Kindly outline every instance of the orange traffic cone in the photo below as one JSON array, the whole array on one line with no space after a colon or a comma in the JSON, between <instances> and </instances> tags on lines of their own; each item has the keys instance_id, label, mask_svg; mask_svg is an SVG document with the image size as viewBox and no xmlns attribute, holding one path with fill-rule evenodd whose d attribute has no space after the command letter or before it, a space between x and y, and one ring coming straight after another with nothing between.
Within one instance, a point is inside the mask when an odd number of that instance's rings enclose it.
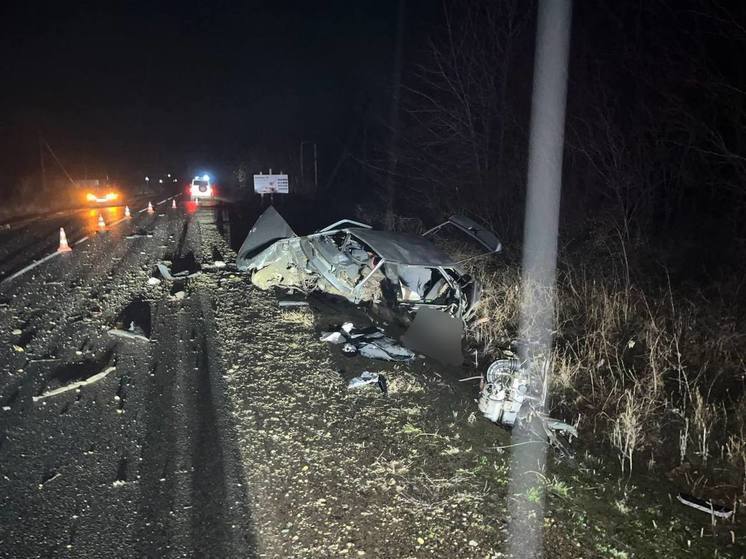
<instances>
[{"instance_id":1,"label":"orange traffic cone","mask_svg":"<svg viewBox=\"0 0 746 559\"><path fill-rule=\"evenodd\" d=\"M98 224L97 222L98 227L100 230L104 230L106 228L106 224L102 215L103 214L99 214L98 219Z\"/></svg>"},{"instance_id":2,"label":"orange traffic cone","mask_svg":"<svg viewBox=\"0 0 746 559\"><path fill-rule=\"evenodd\" d=\"M125 218L129 218L131 217L131 213L129 207L127 206L125 206Z\"/></svg>"},{"instance_id":3,"label":"orange traffic cone","mask_svg":"<svg viewBox=\"0 0 746 559\"><path fill-rule=\"evenodd\" d=\"M172 209L176 209L177 207L177 206L175 198L172 202Z\"/></svg>"},{"instance_id":4,"label":"orange traffic cone","mask_svg":"<svg viewBox=\"0 0 746 559\"><path fill-rule=\"evenodd\" d=\"M154 211L153 207L151 202L148 202L148 206L147 209L148 213L153 213Z\"/></svg>"},{"instance_id":5,"label":"orange traffic cone","mask_svg":"<svg viewBox=\"0 0 746 559\"><path fill-rule=\"evenodd\" d=\"M58 247L57 252L68 252L72 251L72 250L68 243L65 232L64 233L64 228L60 227L60 242Z\"/></svg>"}]
</instances>

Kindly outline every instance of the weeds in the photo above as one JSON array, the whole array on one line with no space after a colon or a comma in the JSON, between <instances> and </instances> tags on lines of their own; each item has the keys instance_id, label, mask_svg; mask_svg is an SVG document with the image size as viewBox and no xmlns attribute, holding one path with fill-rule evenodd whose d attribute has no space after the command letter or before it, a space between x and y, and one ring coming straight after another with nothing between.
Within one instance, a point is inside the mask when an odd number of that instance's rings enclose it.
<instances>
[{"instance_id":1,"label":"weeds","mask_svg":"<svg viewBox=\"0 0 746 559\"><path fill-rule=\"evenodd\" d=\"M283 321L291 324L295 324L309 328L313 326L314 322L313 313L307 309L303 309L299 310L291 310L282 312L281 317Z\"/></svg>"},{"instance_id":2,"label":"weeds","mask_svg":"<svg viewBox=\"0 0 746 559\"><path fill-rule=\"evenodd\" d=\"M631 474L634 454L640 447L642 440L643 428L641 420L643 414L639 401L628 388L621 399L625 402L620 407L620 412L612 419L611 444L619 451L622 473L626 467Z\"/></svg>"},{"instance_id":3,"label":"weeds","mask_svg":"<svg viewBox=\"0 0 746 559\"><path fill-rule=\"evenodd\" d=\"M694 407L694 424L697 434L697 453L701 458L705 464L709 456L709 449L710 437L715 414L713 409L709 407L699 391L695 391L692 403Z\"/></svg>"},{"instance_id":4,"label":"weeds","mask_svg":"<svg viewBox=\"0 0 746 559\"><path fill-rule=\"evenodd\" d=\"M738 474L742 493L746 488L746 447L743 402L732 396L724 397L737 374L743 370L746 333L741 331L729 312L735 301L729 301L725 285L717 293L717 300L693 301L673 291L667 272L656 278L638 276L626 261L615 267L606 255L596 267L573 263L567 255L558 270L554 362L550 395L556 413L582 414L584 433L596 440L605 440L619 455L621 472L629 474L642 451L649 466L663 465L673 469L675 456L679 463L693 462L705 466L714 459L712 449L719 443L723 460ZM469 272L482 283L483 297L469 333L471 343L489 356L499 357L517 336L520 307L520 266L493 259L468 261ZM674 450L661 444L673 428ZM579 262L592 262L592 255L583 254ZM718 363L717 373L710 373L714 363Z\"/></svg>"}]
</instances>

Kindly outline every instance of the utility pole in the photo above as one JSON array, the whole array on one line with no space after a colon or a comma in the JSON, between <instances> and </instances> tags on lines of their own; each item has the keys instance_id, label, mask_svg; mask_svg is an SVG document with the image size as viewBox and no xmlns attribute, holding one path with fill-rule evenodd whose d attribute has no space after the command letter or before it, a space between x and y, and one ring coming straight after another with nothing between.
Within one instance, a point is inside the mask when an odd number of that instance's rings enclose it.
<instances>
[{"instance_id":1,"label":"utility pole","mask_svg":"<svg viewBox=\"0 0 746 559\"><path fill-rule=\"evenodd\" d=\"M392 81L393 93L390 109L389 124L391 131L389 146L389 159L385 193L386 199L385 225L387 229L393 229L394 224L395 194L394 176L397 168L399 155L399 141L400 123L399 112L401 81L403 34L406 0L399 0L397 19L397 28Z\"/></svg>"},{"instance_id":2,"label":"utility pole","mask_svg":"<svg viewBox=\"0 0 746 559\"><path fill-rule=\"evenodd\" d=\"M42 190L46 191L47 188L46 173L44 155L44 144L43 146L41 135L39 135L39 147L40 165L42 185Z\"/></svg>"},{"instance_id":3,"label":"utility pole","mask_svg":"<svg viewBox=\"0 0 746 559\"><path fill-rule=\"evenodd\" d=\"M71 184L75 185L75 181L74 181L50 146L44 139L40 137L40 140L52 156L55 161L68 179Z\"/></svg>"},{"instance_id":4,"label":"utility pole","mask_svg":"<svg viewBox=\"0 0 746 559\"><path fill-rule=\"evenodd\" d=\"M314 161L314 197L318 197L318 172L317 149L317 145L314 141L313 147Z\"/></svg>"},{"instance_id":5,"label":"utility pole","mask_svg":"<svg viewBox=\"0 0 746 559\"><path fill-rule=\"evenodd\" d=\"M305 142L301 140L300 145L300 170L301 184L303 189L305 189L304 163L304 144Z\"/></svg>"},{"instance_id":6,"label":"utility pole","mask_svg":"<svg viewBox=\"0 0 746 559\"><path fill-rule=\"evenodd\" d=\"M550 372L553 342L559 215L562 174L568 65L572 8L572 0L539 0L538 9L529 146L528 172L523 244L519 336L523 343L520 353L521 360L537 380L543 380L542 393L526 421L531 421L531 415L544 413ZM539 499L527 500L524 496L537 489L537 472L543 472L546 459L546 445L528 443L531 439L528 428L513 429L509 495L522 495L512 506L510 528L510 556L532 559L543 557L544 500L543 488L538 488Z\"/></svg>"},{"instance_id":7,"label":"utility pole","mask_svg":"<svg viewBox=\"0 0 746 559\"><path fill-rule=\"evenodd\" d=\"M305 185L304 144L313 144L314 173L314 196L318 196L318 171L317 150L317 146L316 142L305 140L300 141L300 167L301 183L305 189Z\"/></svg>"}]
</instances>

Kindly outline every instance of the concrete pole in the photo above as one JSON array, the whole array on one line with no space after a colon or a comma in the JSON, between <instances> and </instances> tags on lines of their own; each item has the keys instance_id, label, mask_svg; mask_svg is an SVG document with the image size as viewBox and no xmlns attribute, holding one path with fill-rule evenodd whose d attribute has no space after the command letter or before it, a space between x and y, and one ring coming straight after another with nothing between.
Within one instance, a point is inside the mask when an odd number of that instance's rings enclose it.
<instances>
[{"instance_id":1,"label":"concrete pole","mask_svg":"<svg viewBox=\"0 0 746 559\"><path fill-rule=\"evenodd\" d=\"M538 378L543 377L543 389L536 410L543 411L550 379L548 370L543 366L551 356L554 330L555 294L560 198L561 192L568 63L572 8L572 0L539 0L531 120L522 266L522 303L520 317L520 337L523 344L521 359ZM538 558L543 556L544 484L538 473L543 473L546 459L546 445L530 444L531 436L525 429L515 428L513 434L509 496L512 500L509 549L511 557Z\"/></svg>"},{"instance_id":2,"label":"concrete pole","mask_svg":"<svg viewBox=\"0 0 746 559\"><path fill-rule=\"evenodd\" d=\"M315 141L313 145L314 165L314 181L315 191L314 193L316 198L318 195L318 168L317 149L317 145Z\"/></svg>"}]
</instances>

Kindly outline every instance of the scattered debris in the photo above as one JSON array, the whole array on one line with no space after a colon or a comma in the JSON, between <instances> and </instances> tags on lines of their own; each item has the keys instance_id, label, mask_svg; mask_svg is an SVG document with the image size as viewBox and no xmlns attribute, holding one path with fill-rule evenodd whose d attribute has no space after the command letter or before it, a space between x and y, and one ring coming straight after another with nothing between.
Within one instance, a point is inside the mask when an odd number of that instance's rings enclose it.
<instances>
[{"instance_id":1,"label":"scattered debris","mask_svg":"<svg viewBox=\"0 0 746 559\"><path fill-rule=\"evenodd\" d=\"M148 341L151 333L151 312L150 305L147 301L137 300L128 304L120 313L116 320L114 328L108 331L109 334L118 337L143 341Z\"/></svg>"},{"instance_id":2,"label":"scattered debris","mask_svg":"<svg viewBox=\"0 0 746 559\"><path fill-rule=\"evenodd\" d=\"M150 277L147 282L149 286L150 285L152 286L159 285L161 282L161 280L155 277Z\"/></svg>"},{"instance_id":3,"label":"scattered debris","mask_svg":"<svg viewBox=\"0 0 746 559\"><path fill-rule=\"evenodd\" d=\"M156 268L163 278L169 280L173 280L173 276L171 274L170 269L171 261L161 261L156 264Z\"/></svg>"},{"instance_id":4,"label":"scattered debris","mask_svg":"<svg viewBox=\"0 0 746 559\"><path fill-rule=\"evenodd\" d=\"M278 302L280 308L293 307L308 307L309 303L305 301L287 300L282 300Z\"/></svg>"},{"instance_id":5,"label":"scattered debris","mask_svg":"<svg viewBox=\"0 0 746 559\"><path fill-rule=\"evenodd\" d=\"M343 297L354 303L386 301L412 311L427 307L443 310L462 320L468 320L480 298L480 290L477 284L459 265L424 236L409 233L372 230L370 226L350 220L339 221L311 235L299 238L278 212L271 205L258 219L239 250L236 262L239 270L251 272L252 282L262 290L277 286L297 289L306 293L316 290ZM501 244L494 235L466 218L455 217L425 234L431 234L450 223L476 240L491 254L501 251Z\"/></svg>"},{"instance_id":6,"label":"scattered debris","mask_svg":"<svg viewBox=\"0 0 746 559\"><path fill-rule=\"evenodd\" d=\"M391 361L412 361L416 355L408 349L396 343L395 339L385 336L380 328L372 326L364 329L355 329L351 322L346 322L338 331L322 332L320 340L335 344L343 344L342 350L345 354L352 355L356 354L373 359L381 359Z\"/></svg>"},{"instance_id":7,"label":"scattered debris","mask_svg":"<svg viewBox=\"0 0 746 559\"><path fill-rule=\"evenodd\" d=\"M345 342L346 338L342 332L336 331L334 332L323 332L321 338L320 336L320 341L324 341L335 344L340 344Z\"/></svg>"},{"instance_id":8,"label":"scattered debris","mask_svg":"<svg viewBox=\"0 0 746 559\"><path fill-rule=\"evenodd\" d=\"M215 260L211 263L206 263L202 265L202 269L213 270L221 270L226 268L227 266L226 262L222 260Z\"/></svg>"},{"instance_id":9,"label":"scattered debris","mask_svg":"<svg viewBox=\"0 0 746 559\"><path fill-rule=\"evenodd\" d=\"M131 323L130 329L126 330L116 329L110 329L107 334L117 337L141 341L149 341L149 338L142 334L142 330L138 328L134 327L134 323Z\"/></svg>"},{"instance_id":10,"label":"scattered debris","mask_svg":"<svg viewBox=\"0 0 746 559\"><path fill-rule=\"evenodd\" d=\"M516 359L502 359L496 361L489 366L486 375L486 380L480 394L479 403L479 410L491 421L509 426L514 425L525 400L532 398L529 392L531 379L526 368L520 366L520 362ZM533 398L538 400L538 396Z\"/></svg>"},{"instance_id":11,"label":"scattered debris","mask_svg":"<svg viewBox=\"0 0 746 559\"><path fill-rule=\"evenodd\" d=\"M543 413L543 404L545 400L546 380L549 363L545 360L541 360L535 370L514 358L497 360L490 365L485 376L478 403L479 409L487 419L509 428L521 427L530 432L540 440L547 441L562 452L569 454L566 447L558 437L559 432L570 438L578 436L577 429L569 424L552 418Z\"/></svg>"},{"instance_id":12,"label":"scattered debris","mask_svg":"<svg viewBox=\"0 0 746 559\"><path fill-rule=\"evenodd\" d=\"M116 369L116 367L112 366L86 379L68 384L55 389L43 392L41 395L31 397L34 402L61 394L69 391L78 389L82 387L96 382L104 378Z\"/></svg>"},{"instance_id":13,"label":"scattered debris","mask_svg":"<svg viewBox=\"0 0 746 559\"><path fill-rule=\"evenodd\" d=\"M187 270L182 271L175 273L171 274L171 269L167 266L165 262L160 262L156 264L156 265L160 274L167 280L174 280L178 279L191 278L197 276L202 272L199 270L191 273Z\"/></svg>"},{"instance_id":14,"label":"scattered debris","mask_svg":"<svg viewBox=\"0 0 746 559\"><path fill-rule=\"evenodd\" d=\"M381 390L384 395L388 395L388 384L386 378L383 374L366 371L359 376L353 378L349 381L348 386L349 389L376 384Z\"/></svg>"},{"instance_id":15,"label":"scattered debris","mask_svg":"<svg viewBox=\"0 0 746 559\"><path fill-rule=\"evenodd\" d=\"M730 508L715 504L709 500L703 500L687 494L679 493L677 497L678 501L685 505L696 509L716 517L727 519L731 517L734 511Z\"/></svg>"},{"instance_id":16,"label":"scattered debris","mask_svg":"<svg viewBox=\"0 0 746 559\"><path fill-rule=\"evenodd\" d=\"M41 489L47 484L59 478L62 474L59 472L50 472L46 474L45 474L44 478L43 478L41 483L37 486Z\"/></svg>"},{"instance_id":17,"label":"scattered debris","mask_svg":"<svg viewBox=\"0 0 746 559\"><path fill-rule=\"evenodd\" d=\"M125 237L127 239L147 238L151 238L154 236L152 231L148 231L142 228L137 228L134 233L130 234Z\"/></svg>"}]
</instances>

